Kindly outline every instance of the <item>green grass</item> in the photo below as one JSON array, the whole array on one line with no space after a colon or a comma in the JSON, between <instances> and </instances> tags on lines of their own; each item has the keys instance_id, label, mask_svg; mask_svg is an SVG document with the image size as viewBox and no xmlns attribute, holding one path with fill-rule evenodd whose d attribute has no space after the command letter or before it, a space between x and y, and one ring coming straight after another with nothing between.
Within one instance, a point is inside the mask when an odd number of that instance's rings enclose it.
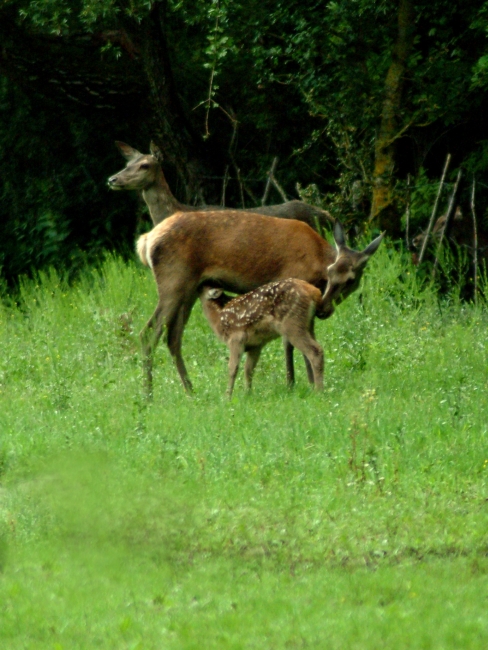
<instances>
[{"instance_id":1,"label":"green grass","mask_svg":"<svg viewBox=\"0 0 488 650\"><path fill-rule=\"evenodd\" d=\"M319 396L308 389L302 360L297 358L297 387L291 392L285 388L284 360L280 341L267 347L257 369L253 394L246 396L239 376L232 402L225 399L227 349L212 336L197 304L185 335L184 352L196 395L186 398L164 345L156 353L154 403L143 400L138 333L157 303L154 281L140 266L109 258L100 273L87 271L74 287L68 287L53 273L25 283L15 304L6 300L0 307L0 648L13 649L138 648L142 649L303 648L481 649L488 646L488 314L485 307L462 304L454 295L439 302L430 288L419 288L414 271L385 245L370 262L360 295L350 297L329 321L316 323L326 358L326 391Z\"/></svg>"}]
</instances>

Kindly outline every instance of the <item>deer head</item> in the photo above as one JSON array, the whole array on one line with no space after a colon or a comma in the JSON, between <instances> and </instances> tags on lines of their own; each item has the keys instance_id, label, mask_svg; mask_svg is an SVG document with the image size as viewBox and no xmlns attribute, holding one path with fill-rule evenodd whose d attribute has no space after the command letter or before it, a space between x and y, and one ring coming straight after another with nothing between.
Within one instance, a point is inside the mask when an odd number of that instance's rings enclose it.
<instances>
[{"instance_id":1,"label":"deer head","mask_svg":"<svg viewBox=\"0 0 488 650\"><path fill-rule=\"evenodd\" d=\"M323 298L324 306L328 305L332 309L333 303L340 303L358 288L363 273L369 259L377 250L383 238L385 233L382 233L375 239L362 251L354 251L346 246L344 230L340 222L336 221L334 228L334 236L337 252L337 256L335 262L327 267L327 286ZM323 311L327 311L325 307Z\"/></svg>"},{"instance_id":2,"label":"deer head","mask_svg":"<svg viewBox=\"0 0 488 650\"><path fill-rule=\"evenodd\" d=\"M143 154L136 149L125 143L116 140L116 145L124 157L128 161L126 167L122 170L108 179L108 186L114 190L145 190L156 182L161 171L160 165L162 158L161 150L151 141L150 154Z\"/></svg>"}]
</instances>

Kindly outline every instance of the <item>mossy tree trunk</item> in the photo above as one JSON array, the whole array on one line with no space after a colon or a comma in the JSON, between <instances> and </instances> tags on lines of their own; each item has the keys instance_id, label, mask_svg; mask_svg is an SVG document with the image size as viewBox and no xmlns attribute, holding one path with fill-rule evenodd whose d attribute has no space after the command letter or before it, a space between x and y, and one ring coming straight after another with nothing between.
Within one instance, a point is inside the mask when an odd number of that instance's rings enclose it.
<instances>
[{"instance_id":1,"label":"mossy tree trunk","mask_svg":"<svg viewBox=\"0 0 488 650\"><path fill-rule=\"evenodd\" d=\"M373 186L370 222L376 224L393 236L397 236L400 231L400 223L393 204L393 175L395 164L395 143L399 133L399 117L401 106L407 58L413 42L413 4L411 0L400 0L398 10L398 32L392 55L392 61L386 76L384 97L380 124L375 146L375 159L373 177Z\"/></svg>"}]
</instances>

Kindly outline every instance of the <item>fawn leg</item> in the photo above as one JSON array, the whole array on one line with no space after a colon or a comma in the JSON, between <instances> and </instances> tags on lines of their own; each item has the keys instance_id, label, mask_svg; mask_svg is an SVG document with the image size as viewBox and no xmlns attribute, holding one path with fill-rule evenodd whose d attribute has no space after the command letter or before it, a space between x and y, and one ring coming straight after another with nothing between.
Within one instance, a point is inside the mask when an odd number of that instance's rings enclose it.
<instances>
[{"instance_id":1,"label":"fawn leg","mask_svg":"<svg viewBox=\"0 0 488 650\"><path fill-rule=\"evenodd\" d=\"M303 354L307 373L307 377L310 384L314 384L315 380L314 372L313 367L309 359L306 354ZM314 321L312 320L309 327L309 332L314 341L315 340L314 325Z\"/></svg>"},{"instance_id":2,"label":"fawn leg","mask_svg":"<svg viewBox=\"0 0 488 650\"><path fill-rule=\"evenodd\" d=\"M314 384L314 373L312 365L307 357L304 353L303 358L304 358L307 375L308 380L310 384Z\"/></svg>"},{"instance_id":3,"label":"fawn leg","mask_svg":"<svg viewBox=\"0 0 488 650\"><path fill-rule=\"evenodd\" d=\"M292 387L295 382L294 366L293 353L293 346L286 337L283 337L283 341L285 354L286 366L286 375L287 383L288 387Z\"/></svg>"},{"instance_id":4,"label":"fawn leg","mask_svg":"<svg viewBox=\"0 0 488 650\"><path fill-rule=\"evenodd\" d=\"M313 371L313 382L317 390L323 390L323 381L324 359L323 349L308 331L295 340L292 341L293 345L302 352L303 355L307 357Z\"/></svg>"},{"instance_id":5,"label":"fawn leg","mask_svg":"<svg viewBox=\"0 0 488 650\"><path fill-rule=\"evenodd\" d=\"M229 358L229 377L227 393L228 397L231 398L233 391L236 378L239 367L240 360L243 352L243 347L240 342L236 341L231 341L229 344L230 357Z\"/></svg>"},{"instance_id":6,"label":"fawn leg","mask_svg":"<svg viewBox=\"0 0 488 650\"><path fill-rule=\"evenodd\" d=\"M245 366L245 377L246 387L249 392L252 386L252 380L253 374L261 353L262 346L258 346L247 349L247 354Z\"/></svg>"}]
</instances>

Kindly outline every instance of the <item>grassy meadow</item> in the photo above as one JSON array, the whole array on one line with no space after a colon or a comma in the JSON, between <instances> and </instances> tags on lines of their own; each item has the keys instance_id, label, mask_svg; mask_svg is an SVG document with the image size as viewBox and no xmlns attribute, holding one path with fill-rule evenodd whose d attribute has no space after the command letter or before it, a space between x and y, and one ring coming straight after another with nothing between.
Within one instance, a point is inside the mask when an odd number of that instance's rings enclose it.
<instances>
[{"instance_id":1,"label":"grassy meadow","mask_svg":"<svg viewBox=\"0 0 488 650\"><path fill-rule=\"evenodd\" d=\"M317 337L326 352L325 393L318 395L309 389L302 360L296 355L297 386L287 391L281 341L266 347L256 371L253 394L245 395L241 372L231 402L225 398L227 349L213 337L197 303L185 334L184 353L196 394L187 398L164 344L156 352L153 403L146 403L142 391L138 332L156 305L156 290L150 273L137 264L110 257L99 271L89 270L70 287L53 272L25 282L18 297L0 302L0 647L7 649L283 649L479 649L488 647L488 313L485 305L462 304L454 292L440 302L430 288L420 288L413 268L384 245L368 265L360 294L352 295L327 322L317 321Z\"/></svg>"}]
</instances>

